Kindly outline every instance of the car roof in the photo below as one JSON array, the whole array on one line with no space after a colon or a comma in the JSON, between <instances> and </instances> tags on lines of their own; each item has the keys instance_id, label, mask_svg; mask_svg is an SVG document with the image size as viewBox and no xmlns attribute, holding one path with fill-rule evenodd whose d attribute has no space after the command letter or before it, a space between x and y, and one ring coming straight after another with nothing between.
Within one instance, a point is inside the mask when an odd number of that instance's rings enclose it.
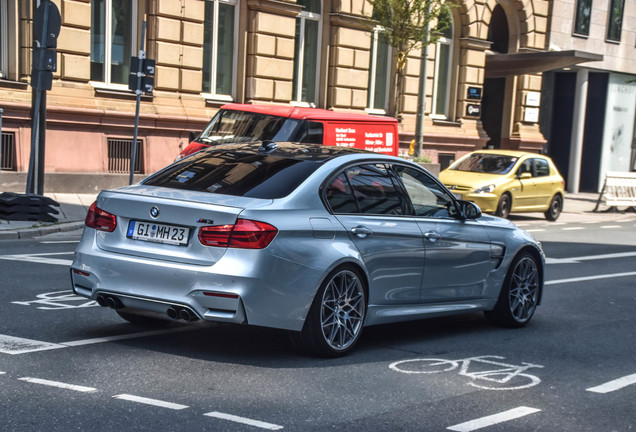
<instances>
[{"instance_id":1,"label":"car roof","mask_svg":"<svg viewBox=\"0 0 636 432\"><path fill-rule=\"evenodd\" d=\"M512 150L487 149L486 149L475 151L471 153L486 154L491 154L508 156L520 158L525 156L540 157L547 158L547 156L536 153L527 152Z\"/></svg>"},{"instance_id":2,"label":"car roof","mask_svg":"<svg viewBox=\"0 0 636 432\"><path fill-rule=\"evenodd\" d=\"M243 111L297 119L320 120L355 121L365 121L363 122L376 121L397 123L397 119L391 117L377 116L365 114L334 111L316 108L289 106L274 105L254 104L241 104L231 103L221 106L221 109L237 111Z\"/></svg>"}]
</instances>

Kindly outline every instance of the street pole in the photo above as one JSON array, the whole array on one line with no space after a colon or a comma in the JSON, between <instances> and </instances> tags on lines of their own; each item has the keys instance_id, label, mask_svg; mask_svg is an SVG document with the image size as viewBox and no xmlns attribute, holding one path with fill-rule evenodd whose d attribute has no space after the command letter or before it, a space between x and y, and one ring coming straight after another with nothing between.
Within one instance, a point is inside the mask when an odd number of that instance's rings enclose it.
<instances>
[{"instance_id":1,"label":"street pole","mask_svg":"<svg viewBox=\"0 0 636 432\"><path fill-rule=\"evenodd\" d=\"M420 157L423 144L423 133L426 103L427 64L428 58L428 36L430 28L429 24L430 8L430 2L427 6L425 20L425 31L422 48L420 71L420 76L418 88L418 102L416 118L415 144L414 155L415 158Z\"/></svg>"},{"instance_id":2,"label":"street pole","mask_svg":"<svg viewBox=\"0 0 636 432\"><path fill-rule=\"evenodd\" d=\"M142 80L144 75L143 72L143 61L146 57L144 49L144 44L146 27L146 23L145 19L142 23L141 39L140 44L137 76L136 97L136 106L135 113L134 130L131 154L130 171L129 184L133 184L134 174L134 170L136 162L137 152L137 142L139 118L141 96L142 92Z\"/></svg>"}]
</instances>

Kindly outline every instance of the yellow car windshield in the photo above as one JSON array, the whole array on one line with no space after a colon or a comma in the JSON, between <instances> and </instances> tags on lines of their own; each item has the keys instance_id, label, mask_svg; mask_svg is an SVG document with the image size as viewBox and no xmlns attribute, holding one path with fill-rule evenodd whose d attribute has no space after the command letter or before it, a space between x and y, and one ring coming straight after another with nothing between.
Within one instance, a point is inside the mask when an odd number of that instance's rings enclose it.
<instances>
[{"instance_id":1,"label":"yellow car windshield","mask_svg":"<svg viewBox=\"0 0 636 432\"><path fill-rule=\"evenodd\" d=\"M513 167L516 163L518 159L517 157L495 154L475 153L464 159L459 161L449 169L459 171L494 174L507 174Z\"/></svg>"}]
</instances>

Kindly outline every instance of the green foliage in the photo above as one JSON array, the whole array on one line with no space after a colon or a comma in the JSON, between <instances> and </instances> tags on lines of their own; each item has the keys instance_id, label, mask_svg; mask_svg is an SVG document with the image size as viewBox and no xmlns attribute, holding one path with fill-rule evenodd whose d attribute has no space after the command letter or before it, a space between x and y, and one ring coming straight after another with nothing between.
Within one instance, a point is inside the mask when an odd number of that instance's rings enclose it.
<instances>
[{"instance_id":1,"label":"green foliage","mask_svg":"<svg viewBox=\"0 0 636 432\"><path fill-rule=\"evenodd\" d=\"M433 44L437 42L451 23L451 8L458 5L441 0L368 0L373 7L372 21L373 26L382 28L382 36L387 44L396 49L396 58L395 105L394 110L396 115L400 115L399 96L407 55L413 50L420 47L424 44ZM435 27L431 32L430 27L435 23Z\"/></svg>"}]
</instances>

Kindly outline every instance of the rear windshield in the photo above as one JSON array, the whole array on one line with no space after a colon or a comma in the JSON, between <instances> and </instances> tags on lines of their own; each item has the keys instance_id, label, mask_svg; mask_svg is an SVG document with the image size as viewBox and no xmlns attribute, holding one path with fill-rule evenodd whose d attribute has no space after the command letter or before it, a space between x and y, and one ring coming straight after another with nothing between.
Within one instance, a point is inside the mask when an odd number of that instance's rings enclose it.
<instances>
[{"instance_id":1,"label":"rear windshield","mask_svg":"<svg viewBox=\"0 0 636 432\"><path fill-rule=\"evenodd\" d=\"M269 140L281 142L282 141L290 141L291 136L298 127L300 120L264 114L241 111L226 110L222 109L214 116L198 138L197 141L208 144L217 144L247 142Z\"/></svg>"},{"instance_id":2,"label":"rear windshield","mask_svg":"<svg viewBox=\"0 0 636 432\"><path fill-rule=\"evenodd\" d=\"M496 174L508 174L519 158L505 155L480 153L476 153L469 156L469 157L458 162L449 168L452 170L481 173Z\"/></svg>"},{"instance_id":3,"label":"rear windshield","mask_svg":"<svg viewBox=\"0 0 636 432\"><path fill-rule=\"evenodd\" d=\"M187 158L166 168L145 180L142 184L154 186L205 192L228 195L267 199L281 198L288 195L320 166L320 162L314 161L280 157L263 154L232 152L202 152L196 156Z\"/></svg>"}]
</instances>

